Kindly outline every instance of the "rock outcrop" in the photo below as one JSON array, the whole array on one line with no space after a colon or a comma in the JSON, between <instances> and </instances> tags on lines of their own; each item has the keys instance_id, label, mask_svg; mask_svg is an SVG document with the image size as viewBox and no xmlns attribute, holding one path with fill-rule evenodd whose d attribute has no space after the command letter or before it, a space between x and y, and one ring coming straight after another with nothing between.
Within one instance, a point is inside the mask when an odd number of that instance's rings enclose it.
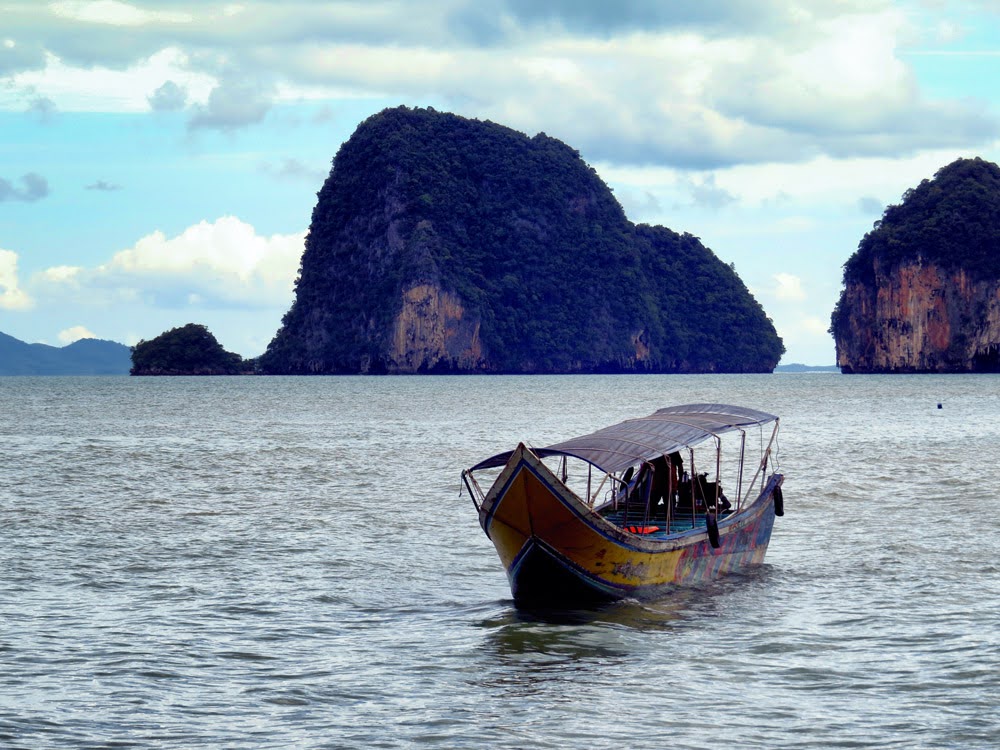
<instances>
[{"instance_id":1,"label":"rock outcrop","mask_svg":"<svg viewBox=\"0 0 1000 750\"><path fill-rule=\"evenodd\" d=\"M531 138L505 127L430 110L400 107L383 111L363 122L338 152L314 210L291 309L258 365L262 372L280 374L382 373L771 372L784 349L769 319L735 273L692 235L629 223L610 190L572 148L542 133Z\"/></svg>"},{"instance_id":2,"label":"rock outcrop","mask_svg":"<svg viewBox=\"0 0 1000 750\"><path fill-rule=\"evenodd\" d=\"M863 238L858 250L845 265L844 288L832 318L831 330L836 342L838 365L844 373L1000 372L1000 167L980 159L959 159L905 194L902 204L887 208L881 221Z\"/></svg>"},{"instance_id":3,"label":"rock outcrop","mask_svg":"<svg viewBox=\"0 0 1000 750\"><path fill-rule=\"evenodd\" d=\"M440 363L453 364L455 369L471 372L488 368L480 338L480 322L477 316L467 315L460 299L455 294L448 292L433 284L419 284L404 290L402 297L402 308L393 322L393 334L386 355L387 369L397 372L416 372L433 368Z\"/></svg>"}]
</instances>

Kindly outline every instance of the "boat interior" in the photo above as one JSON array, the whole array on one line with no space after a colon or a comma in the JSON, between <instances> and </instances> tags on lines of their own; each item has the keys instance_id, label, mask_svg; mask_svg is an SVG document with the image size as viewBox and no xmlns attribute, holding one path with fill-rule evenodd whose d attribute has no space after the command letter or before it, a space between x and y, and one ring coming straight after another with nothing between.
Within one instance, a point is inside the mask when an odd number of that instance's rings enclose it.
<instances>
[{"instance_id":1,"label":"boat interior","mask_svg":"<svg viewBox=\"0 0 1000 750\"><path fill-rule=\"evenodd\" d=\"M743 474L743 450L738 451L738 460L726 462L718 442L713 442L697 462L694 449L669 453L628 467L624 471L606 473L587 463L566 455L548 456L542 460L561 481L590 507L592 512L630 533L656 539L706 527L706 515L713 515L718 522L735 513L747 502L757 480L762 480L760 469L748 485ZM720 476L729 477L733 494L732 501L726 494ZM706 468L715 470L711 477Z\"/></svg>"},{"instance_id":2,"label":"boat interior","mask_svg":"<svg viewBox=\"0 0 1000 750\"><path fill-rule=\"evenodd\" d=\"M638 472L627 470L621 479L615 483L617 488L610 499L594 509L595 513L631 533L658 538L706 526L706 513L713 513L719 521L734 513L734 508L724 493L720 482L707 480L707 471L692 477L683 471L681 459L675 454L655 468L657 461L641 466ZM656 468L662 473L657 479Z\"/></svg>"}]
</instances>

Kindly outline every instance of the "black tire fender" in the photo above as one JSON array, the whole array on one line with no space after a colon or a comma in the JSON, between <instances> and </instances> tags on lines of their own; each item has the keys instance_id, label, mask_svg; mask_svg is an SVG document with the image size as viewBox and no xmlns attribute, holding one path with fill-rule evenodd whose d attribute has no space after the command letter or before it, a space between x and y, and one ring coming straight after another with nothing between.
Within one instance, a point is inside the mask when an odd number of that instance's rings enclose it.
<instances>
[{"instance_id":1,"label":"black tire fender","mask_svg":"<svg viewBox=\"0 0 1000 750\"><path fill-rule=\"evenodd\" d=\"M720 544L720 540L717 516L712 513L706 513L706 524L710 545L715 549L719 548Z\"/></svg>"},{"instance_id":2,"label":"black tire fender","mask_svg":"<svg viewBox=\"0 0 1000 750\"><path fill-rule=\"evenodd\" d=\"M774 511L776 516L783 516L784 512L783 495L781 486L780 485L774 489L773 494Z\"/></svg>"}]
</instances>

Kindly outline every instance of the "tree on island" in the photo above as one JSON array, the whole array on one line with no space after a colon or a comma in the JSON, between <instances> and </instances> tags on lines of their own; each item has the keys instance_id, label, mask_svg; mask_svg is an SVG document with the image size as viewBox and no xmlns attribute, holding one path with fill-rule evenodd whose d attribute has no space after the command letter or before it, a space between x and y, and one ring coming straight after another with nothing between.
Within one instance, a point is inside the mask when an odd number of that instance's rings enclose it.
<instances>
[{"instance_id":1,"label":"tree on island","mask_svg":"<svg viewBox=\"0 0 1000 750\"><path fill-rule=\"evenodd\" d=\"M131 351L132 365L130 375L166 376L187 375L231 375L252 374L255 360L245 360L238 354L226 351L204 325L191 323L168 331L149 341L141 340Z\"/></svg>"}]
</instances>

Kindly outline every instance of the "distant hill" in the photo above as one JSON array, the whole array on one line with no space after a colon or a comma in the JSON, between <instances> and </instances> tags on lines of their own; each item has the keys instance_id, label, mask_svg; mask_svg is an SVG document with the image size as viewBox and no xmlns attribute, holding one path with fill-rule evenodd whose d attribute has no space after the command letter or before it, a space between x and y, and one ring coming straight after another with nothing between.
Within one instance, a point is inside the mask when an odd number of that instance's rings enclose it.
<instances>
[{"instance_id":1,"label":"distant hill","mask_svg":"<svg viewBox=\"0 0 1000 750\"><path fill-rule=\"evenodd\" d=\"M55 347L43 344L29 344L0 332L0 376L79 375L128 375L131 364L131 352L129 347L116 342L94 339L82 339L64 347Z\"/></svg>"},{"instance_id":2,"label":"distant hill","mask_svg":"<svg viewBox=\"0 0 1000 750\"><path fill-rule=\"evenodd\" d=\"M771 372L785 349L770 320L734 270L691 234L630 222L610 189L572 147L542 133L531 137L503 126L427 109L398 107L366 119L338 152L314 209L293 304L259 364L266 374L388 373Z\"/></svg>"}]
</instances>

